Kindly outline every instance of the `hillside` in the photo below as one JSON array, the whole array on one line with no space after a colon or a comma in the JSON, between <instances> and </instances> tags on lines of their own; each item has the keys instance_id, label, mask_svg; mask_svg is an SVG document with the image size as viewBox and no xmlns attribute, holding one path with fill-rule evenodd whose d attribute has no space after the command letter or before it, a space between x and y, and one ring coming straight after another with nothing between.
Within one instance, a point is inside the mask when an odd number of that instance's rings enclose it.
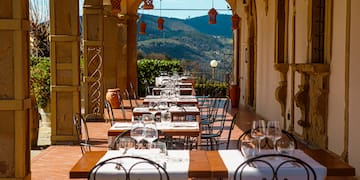
<instances>
[{"instance_id":1,"label":"hillside","mask_svg":"<svg viewBox=\"0 0 360 180\"><path fill-rule=\"evenodd\" d=\"M160 54L165 54L172 59L186 60L190 62L198 64L199 68L198 71L208 71L210 60L214 59L231 64L231 58L224 59L224 54L232 54L232 42L231 19L229 15L218 15L217 20L217 24L213 25L208 24L208 16L198 17L184 20L172 18L164 18L165 22L163 31L159 31L157 28L157 16L145 15L141 15L138 23L143 21L147 24L146 35L138 35L138 50L141 55L146 56L153 53ZM232 67L227 65L226 67Z\"/></svg>"}]
</instances>

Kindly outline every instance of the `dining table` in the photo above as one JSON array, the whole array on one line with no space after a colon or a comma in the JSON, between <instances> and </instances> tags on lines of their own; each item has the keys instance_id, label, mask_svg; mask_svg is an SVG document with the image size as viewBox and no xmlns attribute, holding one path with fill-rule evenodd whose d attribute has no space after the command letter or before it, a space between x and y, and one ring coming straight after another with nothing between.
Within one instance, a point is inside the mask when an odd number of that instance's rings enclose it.
<instances>
[{"instance_id":1,"label":"dining table","mask_svg":"<svg viewBox=\"0 0 360 180\"><path fill-rule=\"evenodd\" d=\"M161 102L165 102L168 104L186 105L192 105L197 106L198 104L198 98L197 100L196 96L190 95L182 95L178 97L168 98L164 98L159 95L148 95L144 98L143 103L145 105L147 105L152 102L158 103Z\"/></svg>"},{"instance_id":2,"label":"dining table","mask_svg":"<svg viewBox=\"0 0 360 180\"><path fill-rule=\"evenodd\" d=\"M195 93L193 88L191 87L180 87L179 90L181 95L194 95ZM168 90L172 88L162 87L154 87L153 89L152 87L153 94L160 94L160 92L164 90Z\"/></svg>"},{"instance_id":3,"label":"dining table","mask_svg":"<svg viewBox=\"0 0 360 180\"><path fill-rule=\"evenodd\" d=\"M197 150L183 150L182 153L188 153L188 166L185 168L186 172L184 172L188 178L222 179L231 179L232 175L235 169L244 159L239 150L233 149L229 150L217 150L213 151ZM316 173L318 179L329 179L327 180L336 179L354 179L354 171L345 171L344 169L352 169L345 165L341 161L327 160L320 157L324 154L316 154L321 152L314 151L312 155L317 155L313 157L307 154L305 151L297 150L296 155L297 157L302 159L313 167ZM87 178L91 169L104 157L115 152L101 151L92 151L84 154L74 165L70 170L69 173L70 178ZM296 173L301 169L297 166L289 166L287 171ZM251 171L261 171L260 167L247 167L246 171L251 174ZM167 150L173 154L172 157L176 158L176 151ZM121 155L120 151L117 155Z\"/></svg>"}]
</instances>

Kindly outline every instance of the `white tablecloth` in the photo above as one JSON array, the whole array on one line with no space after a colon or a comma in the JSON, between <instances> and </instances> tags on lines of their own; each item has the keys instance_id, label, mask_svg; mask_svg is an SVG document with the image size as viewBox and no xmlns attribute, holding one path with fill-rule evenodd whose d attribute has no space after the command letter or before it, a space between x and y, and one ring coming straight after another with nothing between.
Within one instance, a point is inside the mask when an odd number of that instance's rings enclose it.
<instances>
[{"instance_id":1,"label":"white tablecloth","mask_svg":"<svg viewBox=\"0 0 360 180\"><path fill-rule=\"evenodd\" d=\"M219 150L219 153L228 170L228 174L229 180L232 180L236 169L240 164L246 160L242 155L239 150ZM316 173L317 179L325 179L327 173L327 169L316 161L300 150L295 150L292 155L304 161L310 165L314 169ZM243 179L259 179L259 177L269 177L271 173L271 170L260 163L254 165L257 167L251 167L247 166L244 170ZM302 180L307 178L303 177L307 174L301 166L301 168L291 164L285 164L279 171L279 177L285 176L292 180L296 179ZM271 164L279 164L281 161L281 159L275 159L271 161ZM270 153L263 150L262 153Z\"/></svg>"},{"instance_id":2,"label":"white tablecloth","mask_svg":"<svg viewBox=\"0 0 360 180\"><path fill-rule=\"evenodd\" d=\"M180 122L162 123L158 122L157 121L156 126L158 130L171 129L199 129L199 123L197 122L192 122L188 121L190 122ZM116 122L111 128L110 126L110 130L114 130L118 129L125 130L131 129L132 125L132 123L130 122Z\"/></svg>"},{"instance_id":3,"label":"white tablecloth","mask_svg":"<svg viewBox=\"0 0 360 180\"><path fill-rule=\"evenodd\" d=\"M168 155L166 159L166 170L171 180L188 180L189 158L189 150L168 150ZM143 180L159 179L158 172L149 166L150 165L143 165L139 166L135 169L136 179ZM116 169L114 164L110 164L99 170L96 177L97 180L107 180L114 179L115 174L120 172ZM150 159L157 162L156 157L154 150L142 149L144 150L128 150L125 155L138 156L144 157ZM110 158L123 155L123 150L109 150L98 162L98 163ZM126 160L125 165L133 163L137 161ZM164 165L163 163L159 163L160 165Z\"/></svg>"}]
</instances>

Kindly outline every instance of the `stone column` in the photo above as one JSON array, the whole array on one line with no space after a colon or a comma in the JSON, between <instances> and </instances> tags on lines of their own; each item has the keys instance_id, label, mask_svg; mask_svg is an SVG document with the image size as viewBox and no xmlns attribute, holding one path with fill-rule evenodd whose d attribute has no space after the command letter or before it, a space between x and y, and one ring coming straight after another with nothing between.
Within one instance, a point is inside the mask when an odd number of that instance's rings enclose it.
<instances>
[{"instance_id":1,"label":"stone column","mask_svg":"<svg viewBox=\"0 0 360 180\"><path fill-rule=\"evenodd\" d=\"M127 29L127 70L128 68L127 75L127 86L129 86L129 83L132 82L134 86L135 91L136 90L138 89L137 74L137 31L137 24L138 16L136 15L129 15Z\"/></svg>"},{"instance_id":2,"label":"stone column","mask_svg":"<svg viewBox=\"0 0 360 180\"><path fill-rule=\"evenodd\" d=\"M51 45L51 113L51 119L52 133L51 140L53 144L56 144L64 142L75 141L77 140L76 133L73 123L73 114L80 112L80 67L79 58L80 54L79 41L80 40L79 33L79 2L72 0L50 0L50 21L51 35L50 39Z\"/></svg>"},{"instance_id":3,"label":"stone column","mask_svg":"<svg viewBox=\"0 0 360 180\"><path fill-rule=\"evenodd\" d=\"M29 96L29 4L27 0L2 0L0 3L0 86L0 173L0 179L30 179L30 155L29 132L29 111L31 104Z\"/></svg>"}]
</instances>

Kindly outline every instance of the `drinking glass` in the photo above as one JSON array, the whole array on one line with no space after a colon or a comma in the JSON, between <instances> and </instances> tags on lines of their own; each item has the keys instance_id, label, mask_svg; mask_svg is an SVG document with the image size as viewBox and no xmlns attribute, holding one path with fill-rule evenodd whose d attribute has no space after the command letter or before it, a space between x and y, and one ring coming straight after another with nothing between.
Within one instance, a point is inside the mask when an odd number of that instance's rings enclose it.
<instances>
[{"instance_id":1,"label":"drinking glass","mask_svg":"<svg viewBox=\"0 0 360 180\"><path fill-rule=\"evenodd\" d=\"M285 138L282 138L277 141L276 148L279 153L285 154L292 155L295 149L295 145L293 141L290 140Z\"/></svg>"},{"instance_id":2,"label":"drinking glass","mask_svg":"<svg viewBox=\"0 0 360 180\"><path fill-rule=\"evenodd\" d=\"M130 131L130 135L134 140L135 138L136 144L137 142L137 147L140 147L140 143L144 138L144 124L138 121L134 121L132 125L132 127Z\"/></svg>"},{"instance_id":3,"label":"drinking glass","mask_svg":"<svg viewBox=\"0 0 360 180\"><path fill-rule=\"evenodd\" d=\"M130 149L130 152L134 150L132 149L135 149L136 143L137 142L133 139L129 137L123 137L119 139L117 145L116 149L123 150L125 150L121 153L124 155L126 154L130 155L126 152L129 152Z\"/></svg>"},{"instance_id":4,"label":"drinking glass","mask_svg":"<svg viewBox=\"0 0 360 180\"><path fill-rule=\"evenodd\" d=\"M155 117L154 114L143 114L142 117L142 122L145 124L149 123L153 123L155 121Z\"/></svg>"},{"instance_id":5,"label":"drinking glass","mask_svg":"<svg viewBox=\"0 0 360 180\"><path fill-rule=\"evenodd\" d=\"M145 124L144 133L144 140L148 142L150 144L150 148L151 146L152 142L156 140L158 137L158 130L157 130L155 122L153 123L147 123Z\"/></svg>"},{"instance_id":6,"label":"drinking glass","mask_svg":"<svg viewBox=\"0 0 360 180\"><path fill-rule=\"evenodd\" d=\"M167 154L167 150L166 143L159 141L155 142L153 142L150 147L153 150L155 150L155 158L154 156L155 162L159 162L158 163L163 165L164 168L166 168Z\"/></svg>"},{"instance_id":7,"label":"drinking glass","mask_svg":"<svg viewBox=\"0 0 360 180\"><path fill-rule=\"evenodd\" d=\"M256 142L254 138L251 138L247 139L241 140L240 144L240 148L242 155L246 158L250 158L255 157L256 151Z\"/></svg>"},{"instance_id":8,"label":"drinking glass","mask_svg":"<svg viewBox=\"0 0 360 180\"><path fill-rule=\"evenodd\" d=\"M254 120L252 123L251 136L257 140L257 152L260 153L261 149L261 140L265 138L266 130L265 121L263 120Z\"/></svg>"},{"instance_id":9,"label":"drinking glass","mask_svg":"<svg viewBox=\"0 0 360 180\"><path fill-rule=\"evenodd\" d=\"M158 105L159 103L159 108L160 110L164 110L168 109L168 105L166 101L159 101Z\"/></svg>"},{"instance_id":10,"label":"drinking glass","mask_svg":"<svg viewBox=\"0 0 360 180\"><path fill-rule=\"evenodd\" d=\"M172 118L171 113L172 112L166 111L162 111L161 114L161 123L165 126L169 126L171 123Z\"/></svg>"},{"instance_id":11,"label":"drinking glass","mask_svg":"<svg viewBox=\"0 0 360 180\"><path fill-rule=\"evenodd\" d=\"M281 129L279 121L268 121L266 131L266 137L270 139L273 143L273 150L276 151L276 144L277 140L279 140L282 136L282 134Z\"/></svg>"}]
</instances>

